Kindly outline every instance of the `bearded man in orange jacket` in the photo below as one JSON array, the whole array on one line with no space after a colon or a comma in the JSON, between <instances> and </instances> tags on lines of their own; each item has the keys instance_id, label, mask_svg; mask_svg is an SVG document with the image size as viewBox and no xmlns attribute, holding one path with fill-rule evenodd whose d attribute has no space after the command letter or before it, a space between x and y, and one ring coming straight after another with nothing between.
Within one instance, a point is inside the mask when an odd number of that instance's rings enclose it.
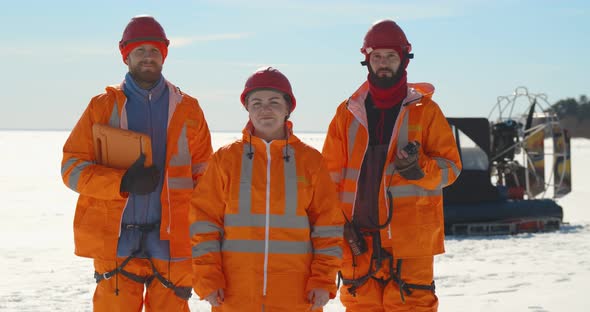
<instances>
[{"instance_id":1,"label":"bearded man in orange jacket","mask_svg":"<svg viewBox=\"0 0 590 312\"><path fill-rule=\"evenodd\" d=\"M141 311L145 304L145 311L188 311L188 300L191 295L191 269L188 215L192 191L206 168L206 163L212 152L209 130L198 102L165 79L161 72L168 50L169 41L161 25L152 16L138 16L131 19L124 31L119 47L123 60L130 70L121 84L107 87L105 92L93 98L71 133L64 146L61 172L64 183L79 194L74 221L75 254L79 256L93 258L97 285L93 301L93 311ZM95 158L92 131L93 124L104 124L143 133L150 136L153 164L145 167L143 154L129 169L115 169L99 164Z\"/></svg>"},{"instance_id":2,"label":"bearded man in orange jacket","mask_svg":"<svg viewBox=\"0 0 590 312\"><path fill-rule=\"evenodd\" d=\"M438 300L434 292L433 267L433 255L444 253L444 222L442 202L442 188L451 184L460 173L461 163L452 131L439 107L432 99L434 87L427 83L407 83L406 69L411 58L411 46L401 28L392 20L381 20L372 25L365 37L361 51L366 59L361 63L369 68L368 78L353 95L339 106L329 128L323 151L332 179L337 185L342 209L347 220L344 230L345 245L340 276L344 286L341 290L341 300L348 311L437 311Z\"/></svg>"},{"instance_id":3,"label":"bearded man in orange jacket","mask_svg":"<svg viewBox=\"0 0 590 312\"><path fill-rule=\"evenodd\" d=\"M248 79L241 96L241 102L248 112L249 120L243 132L243 138L221 148L213 155L210 164L194 194L190 214L194 280L193 285L195 292L214 307L214 311L234 312L249 311L319 311L336 293L336 274L341 264L343 219L334 187L320 152L302 142L292 133L292 123L287 120L297 105L289 80L280 72L271 67L258 70Z\"/></svg>"}]
</instances>

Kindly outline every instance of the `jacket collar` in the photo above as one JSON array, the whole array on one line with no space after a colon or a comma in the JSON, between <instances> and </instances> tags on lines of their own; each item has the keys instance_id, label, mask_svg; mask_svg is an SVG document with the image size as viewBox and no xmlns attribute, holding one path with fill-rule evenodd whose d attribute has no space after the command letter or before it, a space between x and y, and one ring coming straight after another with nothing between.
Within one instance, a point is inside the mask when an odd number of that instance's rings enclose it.
<instances>
[{"instance_id":1,"label":"jacket collar","mask_svg":"<svg viewBox=\"0 0 590 312\"><path fill-rule=\"evenodd\" d=\"M262 139L254 135L254 127L251 121L248 121L242 132L244 141L251 144L255 146L265 146L267 143ZM270 142L270 145L273 146L283 147L288 144L292 144L300 141L298 137L294 135L292 129L293 125L291 121L286 121L287 131L287 138L274 140Z\"/></svg>"}]
</instances>

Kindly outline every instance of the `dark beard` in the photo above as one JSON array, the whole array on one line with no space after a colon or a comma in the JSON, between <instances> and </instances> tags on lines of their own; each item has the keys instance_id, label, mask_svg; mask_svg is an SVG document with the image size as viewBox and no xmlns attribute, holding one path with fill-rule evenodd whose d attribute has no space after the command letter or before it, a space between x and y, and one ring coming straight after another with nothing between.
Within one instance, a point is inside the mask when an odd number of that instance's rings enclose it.
<instances>
[{"instance_id":1,"label":"dark beard","mask_svg":"<svg viewBox=\"0 0 590 312\"><path fill-rule=\"evenodd\" d=\"M386 77L380 77L371 71L370 70L369 78L373 84L377 87L381 89L386 89L390 88L394 86L396 82L396 76L389 77L385 76Z\"/></svg>"},{"instance_id":2,"label":"dark beard","mask_svg":"<svg viewBox=\"0 0 590 312\"><path fill-rule=\"evenodd\" d=\"M162 68L160 67L152 71L141 71L139 67L143 64L139 64L134 68L130 68L129 72L135 81L141 88L148 89L154 86L159 80L161 76L161 72ZM151 64L154 65L154 63Z\"/></svg>"},{"instance_id":3,"label":"dark beard","mask_svg":"<svg viewBox=\"0 0 590 312\"><path fill-rule=\"evenodd\" d=\"M381 77L376 74L372 68L368 64L369 74L369 79L373 85L381 89L387 89L393 87L399 80L401 76L399 70L390 77L386 76Z\"/></svg>"}]
</instances>

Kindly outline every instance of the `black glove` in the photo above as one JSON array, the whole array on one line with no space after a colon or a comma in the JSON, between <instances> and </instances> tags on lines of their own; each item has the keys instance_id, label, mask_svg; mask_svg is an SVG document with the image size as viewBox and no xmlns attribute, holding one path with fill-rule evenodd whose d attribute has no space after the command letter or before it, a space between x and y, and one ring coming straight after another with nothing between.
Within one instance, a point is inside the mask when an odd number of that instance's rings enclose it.
<instances>
[{"instance_id":1,"label":"black glove","mask_svg":"<svg viewBox=\"0 0 590 312\"><path fill-rule=\"evenodd\" d=\"M136 161L128 168L123 177L121 182L120 189L121 192L126 192L139 195L144 195L154 191L159 183L160 177L160 173L157 168L153 165L149 167L144 167L145 155L142 153Z\"/></svg>"},{"instance_id":2,"label":"black glove","mask_svg":"<svg viewBox=\"0 0 590 312\"><path fill-rule=\"evenodd\" d=\"M407 144L403 149L408 155L408 157L404 159L396 158L394 161L394 166L401 176L408 180L418 180L424 177L424 173L418 163L419 152L418 154L420 143L416 141Z\"/></svg>"}]
</instances>

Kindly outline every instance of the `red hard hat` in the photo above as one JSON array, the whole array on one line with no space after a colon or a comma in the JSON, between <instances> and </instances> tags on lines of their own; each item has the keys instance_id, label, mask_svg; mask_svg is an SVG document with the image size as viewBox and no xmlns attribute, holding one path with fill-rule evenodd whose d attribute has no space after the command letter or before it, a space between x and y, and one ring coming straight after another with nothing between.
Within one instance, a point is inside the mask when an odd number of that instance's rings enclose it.
<instances>
[{"instance_id":1,"label":"red hard hat","mask_svg":"<svg viewBox=\"0 0 590 312\"><path fill-rule=\"evenodd\" d=\"M363 45L360 51L365 55L368 56L373 50L382 48L385 49L394 49L402 52L401 58L407 57L412 58L409 54L411 50L411 45L408 41L404 32L393 20L380 20L374 23L365 35Z\"/></svg>"},{"instance_id":2,"label":"red hard hat","mask_svg":"<svg viewBox=\"0 0 590 312\"><path fill-rule=\"evenodd\" d=\"M276 69L271 67L266 67L259 69L248 78L245 84L244 89L240 97L242 104L246 107L246 96L252 91L259 89L275 89L288 95L290 99L290 112L294 111L296 104L296 100L293 94L290 83L286 76Z\"/></svg>"},{"instance_id":3,"label":"red hard hat","mask_svg":"<svg viewBox=\"0 0 590 312\"><path fill-rule=\"evenodd\" d=\"M161 25L156 21L154 17L145 15L141 15L132 18L126 27L119 45L120 51L129 43L142 41L143 42L148 41L164 42L167 48L169 41Z\"/></svg>"}]
</instances>

